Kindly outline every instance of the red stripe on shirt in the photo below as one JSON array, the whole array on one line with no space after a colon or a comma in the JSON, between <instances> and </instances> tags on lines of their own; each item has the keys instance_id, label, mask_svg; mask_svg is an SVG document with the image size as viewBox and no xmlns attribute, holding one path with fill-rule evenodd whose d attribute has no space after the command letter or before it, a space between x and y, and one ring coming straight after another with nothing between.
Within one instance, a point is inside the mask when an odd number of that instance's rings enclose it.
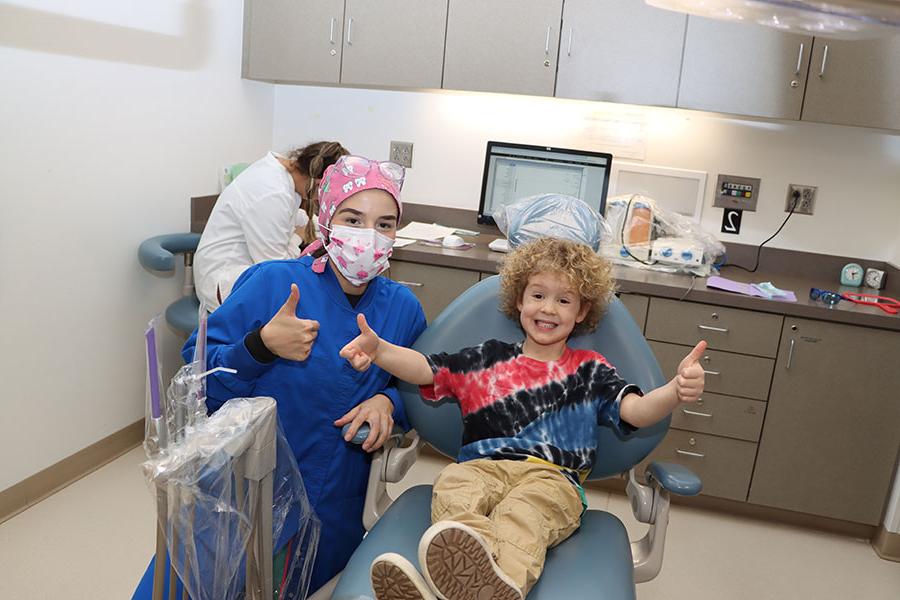
<instances>
[{"instance_id":1,"label":"red stripe on shirt","mask_svg":"<svg viewBox=\"0 0 900 600\"><path fill-rule=\"evenodd\" d=\"M555 380L560 380L575 372L581 364L593 360L608 366L608 361L600 354L589 350L567 348L559 361L551 362L543 362L520 355L508 361L494 364L490 369L475 373L452 373L445 367L439 368L434 375L434 384L420 387L420 393L426 401L437 401L446 397L456 397L460 402L461 411L463 416L480 409L500 399L511 396L520 391L541 387Z\"/></svg>"}]
</instances>

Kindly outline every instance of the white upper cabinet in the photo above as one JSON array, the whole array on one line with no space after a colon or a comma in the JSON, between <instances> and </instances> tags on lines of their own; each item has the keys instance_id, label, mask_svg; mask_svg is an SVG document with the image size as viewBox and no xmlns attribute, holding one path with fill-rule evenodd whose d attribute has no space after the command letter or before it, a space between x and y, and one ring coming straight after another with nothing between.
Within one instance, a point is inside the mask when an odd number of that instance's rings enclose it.
<instances>
[{"instance_id":1,"label":"white upper cabinet","mask_svg":"<svg viewBox=\"0 0 900 600\"><path fill-rule=\"evenodd\" d=\"M563 0L450 0L444 63L443 88L450 89L515 93L552 96L554 92Z\"/></svg>"},{"instance_id":2,"label":"white upper cabinet","mask_svg":"<svg viewBox=\"0 0 900 600\"><path fill-rule=\"evenodd\" d=\"M861 126L900 129L900 35L891 37L860 41L840 41L820 39L815 39L802 116L802 120Z\"/></svg>"},{"instance_id":3,"label":"white upper cabinet","mask_svg":"<svg viewBox=\"0 0 900 600\"><path fill-rule=\"evenodd\" d=\"M243 66L243 77L277 81L338 83L340 78L342 25L344 10L344 0L322 0L310 1L288 0L245 0Z\"/></svg>"},{"instance_id":4,"label":"white upper cabinet","mask_svg":"<svg viewBox=\"0 0 900 600\"><path fill-rule=\"evenodd\" d=\"M422 88L441 88L445 32L447 19L448 0L347 0L344 26L343 57L340 80L343 84Z\"/></svg>"},{"instance_id":5,"label":"white upper cabinet","mask_svg":"<svg viewBox=\"0 0 900 600\"><path fill-rule=\"evenodd\" d=\"M678 101L677 107L782 119L799 119L800 115L812 42L809 36L783 33L772 28L746 23L733 23L690 16L688 20Z\"/></svg>"},{"instance_id":6,"label":"white upper cabinet","mask_svg":"<svg viewBox=\"0 0 900 600\"><path fill-rule=\"evenodd\" d=\"M643 0L565 0L556 96L560 97L646 105L676 106L687 15L648 6Z\"/></svg>"}]
</instances>

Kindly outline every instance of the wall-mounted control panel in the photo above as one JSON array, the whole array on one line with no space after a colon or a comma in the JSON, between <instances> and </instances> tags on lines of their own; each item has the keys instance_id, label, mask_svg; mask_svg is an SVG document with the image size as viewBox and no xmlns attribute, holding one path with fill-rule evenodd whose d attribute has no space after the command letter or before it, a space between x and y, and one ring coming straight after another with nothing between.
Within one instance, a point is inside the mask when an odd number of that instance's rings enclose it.
<instances>
[{"instance_id":1,"label":"wall-mounted control panel","mask_svg":"<svg viewBox=\"0 0 900 600\"><path fill-rule=\"evenodd\" d=\"M719 174L717 180L715 194L714 206L716 207L755 211L760 187L761 179L747 177Z\"/></svg>"}]
</instances>

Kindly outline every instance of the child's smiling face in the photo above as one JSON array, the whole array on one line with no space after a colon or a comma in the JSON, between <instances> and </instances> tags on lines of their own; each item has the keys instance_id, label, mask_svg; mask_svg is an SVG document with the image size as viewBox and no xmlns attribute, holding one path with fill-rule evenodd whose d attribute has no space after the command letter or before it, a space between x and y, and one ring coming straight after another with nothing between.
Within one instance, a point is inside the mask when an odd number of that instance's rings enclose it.
<instances>
[{"instance_id":1,"label":"child's smiling face","mask_svg":"<svg viewBox=\"0 0 900 600\"><path fill-rule=\"evenodd\" d=\"M529 277L528 283L518 304L521 325L527 336L532 342L544 347L563 347L576 324L584 319L590 307L588 303L582 303L580 295L567 276L553 272L540 272Z\"/></svg>"}]
</instances>

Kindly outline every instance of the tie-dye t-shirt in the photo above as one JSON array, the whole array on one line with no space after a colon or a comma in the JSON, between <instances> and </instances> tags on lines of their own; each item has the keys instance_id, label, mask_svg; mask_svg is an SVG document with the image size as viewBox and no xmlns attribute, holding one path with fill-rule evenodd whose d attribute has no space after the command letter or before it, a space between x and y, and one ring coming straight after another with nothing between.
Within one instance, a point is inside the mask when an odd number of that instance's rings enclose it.
<instances>
[{"instance_id":1,"label":"tie-dye t-shirt","mask_svg":"<svg viewBox=\"0 0 900 600\"><path fill-rule=\"evenodd\" d=\"M459 400L464 423L463 438L458 458L460 462L479 458L546 461L558 467L577 483L583 481L592 468L596 452L596 424L609 424L625 434L634 431L633 427L619 418L620 399L627 393L642 393L638 387L624 381L602 355L590 350L566 348L559 361L544 362L524 356L521 343L511 344L491 339L478 346L464 349L454 354L441 353L426 357L434 374L434 384L420 387L422 397L431 402L452 398Z\"/></svg>"}]
</instances>

